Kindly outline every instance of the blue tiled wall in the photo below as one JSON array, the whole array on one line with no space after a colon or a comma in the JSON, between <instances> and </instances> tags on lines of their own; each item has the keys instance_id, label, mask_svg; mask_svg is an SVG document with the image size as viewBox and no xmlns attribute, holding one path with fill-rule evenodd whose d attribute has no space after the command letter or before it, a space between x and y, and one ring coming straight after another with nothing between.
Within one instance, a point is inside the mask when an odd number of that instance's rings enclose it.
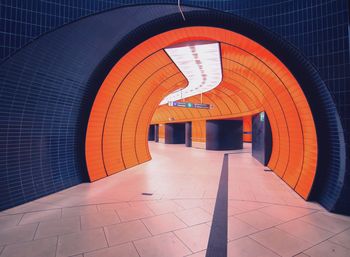
<instances>
[{"instance_id":1,"label":"blue tiled wall","mask_svg":"<svg viewBox=\"0 0 350 257\"><path fill-rule=\"evenodd\" d=\"M191 5L216 9L236 14L254 21L265 26L293 44L314 64L336 99L336 104L346 131L346 139L349 143L350 115L349 109L350 89L350 74L349 5L347 0L283 0L279 1L273 0L182 0L181 3ZM52 0L31 0L27 1L19 0L1 0L0 5L0 59L6 58L22 46L44 33L69 22L94 13L122 6L149 3L170 3L177 4L177 0L94 0L78 1L62 0L58 1Z\"/></svg>"},{"instance_id":2,"label":"blue tiled wall","mask_svg":"<svg viewBox=\"0 0 350 257\"><path fill-rule=\"evenodd\" d=\"M86 180L84 154L85 131L90 109L100 84L91 80L91 74L95 73L104 77L103 72L96 70L100 63L106 61L104 58L127 33L153 18L178 12L176 8L171 6L155 8L155 13L146 13L142 7L131 10L117 10L105 13L100 17L95 16L73 23L45 36L40 38L0 64L0 210L17 205L80 183ZM116 20L121 22L133 16L138 16L121 29ZM118 58L118 53L112 54Z\"/></svg>"}]
</instances>

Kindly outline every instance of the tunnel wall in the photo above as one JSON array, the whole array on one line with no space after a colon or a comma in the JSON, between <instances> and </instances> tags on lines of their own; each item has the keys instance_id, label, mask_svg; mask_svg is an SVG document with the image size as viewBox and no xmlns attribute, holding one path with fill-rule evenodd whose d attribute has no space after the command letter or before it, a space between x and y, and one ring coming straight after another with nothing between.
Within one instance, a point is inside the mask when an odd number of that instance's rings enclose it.
<instances>
[{"instance_id":1,"label":"tunnel wall","mask_svg":"<svg viewBox=\"0 0 350 257\"><path fill-rule=\"evenodd\" d=\"M119 24L112 22L114 13L104 13L106 20L94 17L90 17L41 37L2 63L0 68L1 88L2 119L0 140L3 145L0 165L1 171L1 209L34 199L84 181L84 175L80 172L85 170L82 153L84 145L82 138L85 131L88 113L95 93L112 64L131 46L119 48L120 52L113 51L113 58L109 54L120 38L129 31L120 30ZM322 150L320 154L319 175L314 192L314 197L330 210L338 211L345 210L349 205L349 172L344 172L348 161L346 154L349 144L345 147L341 122L327 90L323 90L324 84L311 64L289 46L271 45L257 34L251 33L251 37L266 44L282 59L304 85L317 85L321 90L311 92L313 88L303 87L313 109L328 106L324 117L315 117L316 124L326 124L326 127L318 131L321 138L330 137L321 144L321 150L328 146L327 151ZM333 93L346 129L348 125L345 114L346 106L343 100L349 92L343 90L348 80L348 56L343 51L340 56L346 56L340 70L342 80L327 81ZM151 12L137 12L154 16L178 12L177 8L168 7ZM131 29L146 21L150 17L144 17L130 21ZM130 12L123 10L121 21L137 13L135 9ZM299 71L300 65L307 68L309 72ZM346 37L339 36L335 38L349 38L346 30ZM308 45L311 51L318 48ZM116 31L117 35L111 35L110 31ZM327 163L327 159L338 160ZM79 28L79 24L84 24L83 28ZM318 63L323 63L323 57ZM335 63L334 68L340 65ZM90 55L85 53L95 53ZM43 110L48 112L43 114Z\"/></svg>"},{"instance_id":2,"label":"tunnel wall","mask_svg":"<svg viewBox=\"0 0 350 257\"><path fill-rule=\"evenodd\" d=\"M243 117L243 142L251 143L252 141L252 116L247 116Z\"/></svg>"},{"instance_id":3,"label":"tunnel wall","mask_svg":"<svg viewBox=\"0 0 350 257\"><path fill-rule=\"evenodd\" d=\"M168 14L178 13L178 8L174 6L159 6L154 8L153 12L145 11L144 7L140 6L129 9L119 9L83 19L62 27L37 39L0 64L0 121L0 171L0 210L15 206L81 183L89 181L87 176L84 152L85 146L85 134L91 107L97 92L102 82L109 70L125 53L132 45L129 41L127 45L118 47L118 53L112 49L131 31L153 19ZM128 20L127 26L120 26L121 22ZM114 59L105 57L112 51ZM137 15L138 19L128 19Z\"/></svg>"},{"instance_id":4,"label":"tunnel wall","mask_svg":"<svg viewBox=\"0 0 350 257\"><path fill-rule=\"evenodd\" d=\"M238 150L243 148L243 120L208 120L206 123L206 150Z\"/></svg>"},{"instance_id":5,"label":"tunnel wall","mask_svg":"<svg viewBox=\"0 0 350 257\"><path fill-rule=\"evenodd\" d=\"M206 121L204 120L199 120L195 121L192 121L192 147L196 148L205 149L206 147Z\"/></svg>"}]
</instances>

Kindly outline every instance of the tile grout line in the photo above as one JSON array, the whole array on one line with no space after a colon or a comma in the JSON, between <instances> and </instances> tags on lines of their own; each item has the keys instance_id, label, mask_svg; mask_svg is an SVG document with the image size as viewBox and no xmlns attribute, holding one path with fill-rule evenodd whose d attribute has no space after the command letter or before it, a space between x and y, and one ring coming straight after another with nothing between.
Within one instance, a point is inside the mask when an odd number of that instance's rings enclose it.
<instances>
[{"instance_id":1,"label":"tile grout line","mask_svg":"<svg viewBox=\"0 0 350 257\"><path fill-rule=\"evenodd\" d=\"M26 213L21 213L22 215L18 222L17 222L16 226L19 226L25 214ZM16 214L15 213L15 215L16 215Z\"/></svg>"},{"instance_id":2,"label":"tile grout line","mask_svg":"<svg viewBox=\"0 0 350 257\"><path fill-rule=\"evenodd\" d=\"M111 247L110 246L106 235L105 227L103 225L102 228L105 238L107 244L107 248Z\"/></svg>"},{"instance_id":3,"label":"tile grout line","mask_svg":"<svg viewBox=\"0 0 350 257\"><path fill-rule=\"evenodd\" d=\"M187 246L187 244L179 237L177 235L174 231L170 231L169 233L173 234L184 246L188 249L191 255L194 253L190 248L191 247Z\"/></svg>"},{"instance_id":4,"label":"tile grout line","mask_svg":"<svg viewBox=\"0 0 350 257\"><path fill-rule=\"evenodd\" d=\"M59 235L57 235L56 245L55 250L55 257L57 256L58 246L59 239Z\"/></svg>"},{"instance_id":5,"label":"tile grout line","mask_svg":"<svg viewBox=\"0 0 350 257\"><path fill-rule=\"evenodd\" d=\"M40 223L39 221L37 225L34 233L31 241L34 241L35 239L36 234L38 230Z\"/></svg>"},{"instance_id":6,"label":"tile grout line","mask_svg":"<svg viewBox=\"0 0 350 257\"><path fill-rule=\"evenodd\" d=\"M303 251L303 252L308 250L327 241L332 238L344 232L350 228L348 228L346 229L341 231L321 241L316 244L312 245L314 246L309 247L304 250ZM329 242L334 243L337 245L342 247L346 249L350 249L348 248L343 246L332 241Z\"/></svg>"},{"instance_id":7,"label":"tile grout line","mask_svg":"<svg viewBox=\"0 0 350 257\"><path fill-rule=\"evenodd\" d=\"M131 243L133 246L135 250L139 257L141 257L141 256L134 242L135 241L131 241Z\"/></svg>"},{"instance_id":8,"label":"tile grout line","mask_svg":"<svg viewBox=\"0 0 350 257\"><path fill-rule=\"evenodd\" d=\"M272 252L277 255L283 257L281 255L276 252L272 249L271 249L268 247L262 244L253 238L252 239L249 235L248 238L252 240L264 248Z\"/></svg>"}]
</instances>

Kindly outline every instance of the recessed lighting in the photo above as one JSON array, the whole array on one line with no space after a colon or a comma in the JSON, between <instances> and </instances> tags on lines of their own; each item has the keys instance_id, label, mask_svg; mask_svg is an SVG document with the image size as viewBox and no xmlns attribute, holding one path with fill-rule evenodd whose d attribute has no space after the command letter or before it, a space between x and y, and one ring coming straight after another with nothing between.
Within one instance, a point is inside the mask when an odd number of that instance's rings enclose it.
<instances>
[{"instance_id":1,"label":"recessed lighting","mask_svg":"<svg viewBox=\"0 0 350 257\"><path fill-rule=\"evenodd\" d=\"M218 42L200 41L192 41L166 48L165 51L181 71L188 81L188 86L181 90L177 90L166 97L161 101L160 105L166 104L170 101L175 101L209 91L213 89L219 85L222 79L221 59L220 50L220 45Z\"/></svg>"}]
</instances>

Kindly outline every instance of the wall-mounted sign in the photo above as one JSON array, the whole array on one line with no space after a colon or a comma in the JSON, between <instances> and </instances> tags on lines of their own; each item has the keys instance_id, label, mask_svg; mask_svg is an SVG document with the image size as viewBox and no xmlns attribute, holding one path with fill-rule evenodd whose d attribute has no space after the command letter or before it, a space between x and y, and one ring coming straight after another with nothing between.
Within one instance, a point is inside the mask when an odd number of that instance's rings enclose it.
<instances>
[{"instance_id":1,"label":"wall-mounted sign","mask_svg":"<svg viewBox=\"0 0 350 257\"><path fill-rule=\"evenodd\" d=\"M172 101L168 102L168 106L175 107L191 108L202 109L211 109L214 107L210 104L200 103L182 102L170 102Z\"/></svg>"}]
</instances>

